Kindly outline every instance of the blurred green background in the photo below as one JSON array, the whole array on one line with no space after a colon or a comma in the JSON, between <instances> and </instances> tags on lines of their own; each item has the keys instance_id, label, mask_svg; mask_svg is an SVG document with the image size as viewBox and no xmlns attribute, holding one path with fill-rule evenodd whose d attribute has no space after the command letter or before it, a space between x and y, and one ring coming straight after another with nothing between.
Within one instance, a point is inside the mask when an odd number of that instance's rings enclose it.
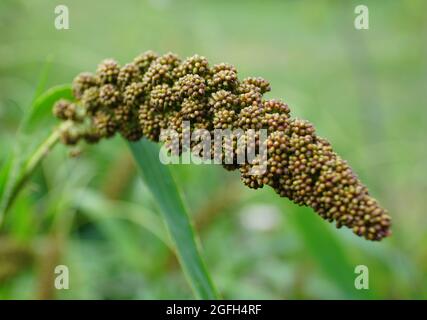
<instances>
[{"instance_id":1,"label":"blurred green background","mask_svg":"<svg viewBox=\"0 0 427 320\"><path fill-rule=\"evenodd\" d=\"M203 255L214 282L225 299L337 299L427 298L427 199L427 140L427 3L423 1L362 1L369 9L369 30L354 29L355 7L360 1L215 1L163 0L159 1L1 0L0 5L0 169L19 143L23 154L41 142L55 125L49 114L21 138L15 137L19 124L35 97L51 86L70 82L80 71L93 71L103 58L114 57L124 64L141 52L151 49L161 53L172 51L184 57L197 53L206 56L211 64L226 62L234 64L239 71L239 77L262 76L271 82L272 90L267 97L285 99L295 116L307 119L315 124L318 133L331 141L336 151L347 160L380 203L389 210L393 220L393 236L379 243L368 242L355 236L348 230L338 230L318 217L311 209L298 207L267 188L255 191L245 188L236 173L225 172L220 166L174 165L171 169L181 189L201 240ZM167 245L154 234L163 232L156 205L138 176L126 144L118 137L94 146L83 146L72 150L60 145L48 156L16 201L0 230L0 299L46 298L71 299L188 299L192 295L175 257ZM53 268L62 263L70 269L70 290L53 289ZM60 4L68 5L70 13L70 30L56 30L54 8ZM355 290L356 265L366 265L369 269L369 290Z\"/></svg>"}]
</instances>

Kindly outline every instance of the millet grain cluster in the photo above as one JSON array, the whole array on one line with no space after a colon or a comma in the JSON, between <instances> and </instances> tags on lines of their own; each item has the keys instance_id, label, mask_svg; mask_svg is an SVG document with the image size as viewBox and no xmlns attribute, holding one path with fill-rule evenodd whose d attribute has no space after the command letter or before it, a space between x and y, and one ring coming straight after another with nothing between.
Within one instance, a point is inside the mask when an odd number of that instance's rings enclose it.
<instances>
[{"instance_id":1,"label":"millet grain cluster","mask_svg":"<svg viewBox=\"0 0 427 320\"><path fill-rule=\"evenodd\" d=\"M247 78L239 81L235 66L223 63L211 67L205 57L196 55L182 61L177 55L170 53L160 56L149 50L122 67L113 59L104 60L98 67L95 74L84 72L73 80L73 92L76 102L61 100L55 104L53 112L61 120L71 121L75 124L61 135L63 143L72 145L83 139L89 143L95 143L104 138L109 138L119 133L128 141L136 141L144 137L158 143L161 129L171 128L182 134L182 121L190 121L191 129L203 128L211 132L215 129L268 129L268 138L265 142L267 151L267 171L257 175L248 174L257 162L239 164L235 163L222 165L229 170L240 170L242 180L248 187L256 189L267 185L273 188L280 196L288 198L299 205L310 206L324 219L336 222L337 227L346 226L356 234L370 240L380 240L390 234L390 219L385 209L381 208L376 200L370 196L366 187L360 182L347 163L334 152L329 142L316 135L313 125L308 121L291 118L289 106L279 100L265 100L262 95L270 90L270 84L262 78ZM237 153L243 150L227 151Z\"/></svg>"}]
</instances>

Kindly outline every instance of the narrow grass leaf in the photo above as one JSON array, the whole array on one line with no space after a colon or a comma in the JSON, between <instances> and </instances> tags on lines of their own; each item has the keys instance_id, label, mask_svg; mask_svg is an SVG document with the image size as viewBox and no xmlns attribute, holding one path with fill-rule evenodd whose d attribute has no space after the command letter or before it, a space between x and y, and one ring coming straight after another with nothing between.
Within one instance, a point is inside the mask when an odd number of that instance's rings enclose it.
<instances>
[{"instance_id":1,"label":"narrow grass leaf","mask_svg":"<svg viewBox=\"0 0 427 320\"><path fill-rule=\"evenodd\" d=\"M139 205L124 201L110 200L99 193L86 189L77 193L74 205L95 219L107 219L111 220L116 219L120 219L129 221L143 227L157 237L172 250L174 249L169 236L159 216L145 208L141 208Z\"/></svg>"},{"instance_id":2,"label":"narrow grass leaf","mask_svg":"<svg viewBox=\"0 0 427 320\"><path fill-rule=\"evenodd\" d=\"M170 172L168 166L161 164L159 160L159 146L144 139L136 143L130 143L130 148L138 167L141 176L148 186L157 202L164 221L169 232L175 247L178 259L197 299L217 299L219 297L207 271L199 251L198 245L189 216L184 205L179 192Z\"/></svg>"},{"instance_id":3,"label":"narrow grass leaf","mask_svg":"<svg viewBox=\"0 0 427 320\"><path fill-rule=\"evenodd\" d=\"M53 123L54 119L51 115L52 113L52 108L54 104L57 100L62 99L74 100L72 93L72 89L70 84L63 84L52 87L36 98L28 113L24 119L20 129L24 132L29 132L33 129L42 124Z\"/></svg>"}]
</instances>

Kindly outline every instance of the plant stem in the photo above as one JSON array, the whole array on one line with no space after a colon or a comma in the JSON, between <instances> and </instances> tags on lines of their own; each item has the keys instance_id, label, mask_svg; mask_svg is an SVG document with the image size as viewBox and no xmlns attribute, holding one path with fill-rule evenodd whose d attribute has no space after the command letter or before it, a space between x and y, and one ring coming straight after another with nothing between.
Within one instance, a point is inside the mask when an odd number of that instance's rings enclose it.
<instances>
[{"instance_id":1,"label":"plant stem","mask_svg":"<svg viewBox=\"0 0 427 320\"><path fill-rule=\"evenodd\" d=\"M61 131L68 129L71 125L71 122L65 122L64 124L57 128L50 134L46 140L39 145L39 146L24 165L24 166L19 177L12 188L10 195L5 206L4 214L9 210L17 196L34 171L44 158L49 152L56 145L59 140L61 135ZM0 224L2 222L0 219Z\"/></svg>"}]
</instances>

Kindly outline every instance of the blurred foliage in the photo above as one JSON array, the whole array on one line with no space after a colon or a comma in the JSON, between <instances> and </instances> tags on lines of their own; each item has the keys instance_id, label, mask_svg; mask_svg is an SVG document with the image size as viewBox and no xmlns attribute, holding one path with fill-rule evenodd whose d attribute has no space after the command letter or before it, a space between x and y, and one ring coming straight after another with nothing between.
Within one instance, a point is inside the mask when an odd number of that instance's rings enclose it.
<instances>
[{"instance_id":1,"label":"blurred foliage","mask_svg":"<svg viewBox=\"0 0 427 320\"><path fill-rule=\"evenodd\" d=\"M238 174L227 172L217 166L175 165L170 168L181 189L200 236L207 267L223 298L245 299L350 298L427 298L427 218L425 214L427 183L426 163L427 77L427 3L421 0L365 1L370 13L370 30L357 31L353 28L355 1L203 1L189 0L61 1L70 8L70 30L55 30L54 23L56 1L1 0L0 8L0 193L4 194L10 177L16 176L16 164L48 135L54 124L47 109L32 122L29 130L19 130L23 119L31 118L30 108L46 88L71 81L78 72L95 69L101 58L114 57L123 63L149 48L162 53L172 50L184 57L196 53L207 56L211 63L228 62L237 66L241 76L263 76L272 83L271 97L281 98L288 102L294 115L310 120L352 166L393 218L393 236L380 243L367 242L354 236L347 230L336 230L308 209L295 206L287 200L278 198L271 189L249 190L239 182ZM156 205L147 188L138 178L126 144L118 137L95 146L81 146L71 151L60 145L48 156L8 213L0 230L0 298L54 298L65 299L100 298L131 299L192 298L192 293L165 238ZM60 263L70 268L70 290L53 290L52 271ZM369 266L370 290L356 290L353 285L355 265Z\"/></svg>"}]
</instances>

